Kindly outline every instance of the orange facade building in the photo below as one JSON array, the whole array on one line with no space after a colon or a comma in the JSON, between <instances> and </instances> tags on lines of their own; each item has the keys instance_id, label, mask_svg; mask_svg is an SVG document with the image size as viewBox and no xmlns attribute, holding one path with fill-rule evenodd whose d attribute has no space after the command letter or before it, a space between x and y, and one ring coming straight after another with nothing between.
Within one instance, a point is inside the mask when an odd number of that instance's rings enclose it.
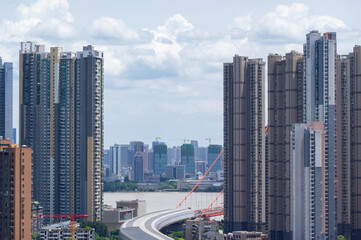
<instances>
[{"instance_id":1,"label":"orange facade building","mask_svg":"<svg viewBox=\"0 0 361 240\"><path fill-rule=\"evenodd\" d=\"M31 210L32 188L32 149L25 146L19 147L15 144L11 144L9 139L2 139L0 142L0 236L4 239L31 239Z\"/></svg>"}]
</instances>

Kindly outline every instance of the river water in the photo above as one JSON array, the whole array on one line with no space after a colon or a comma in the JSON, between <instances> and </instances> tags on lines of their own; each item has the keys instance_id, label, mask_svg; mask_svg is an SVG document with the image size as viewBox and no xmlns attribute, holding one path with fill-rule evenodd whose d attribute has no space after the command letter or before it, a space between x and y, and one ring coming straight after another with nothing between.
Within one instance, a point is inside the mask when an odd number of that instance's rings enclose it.
<instances>
[{"instance_id":1,"label":"river water","mask_svg":"<svg viewBox=\"0 0 361 240\"><path fill-rule=\"evenodd\" d=\"M104 204L109 205L116 207L116 201L125 200L146 200L146 212L148 213L166 209L173 209L187 196L188 192L104 192ZM206 208L215 200L219 193L209 192L193 192L181 206L183 208L202 209ZM223 206L223 194L218 199L213 206ZM219 220L220 216L216 218Z\"/></svg>"}]
</instances>

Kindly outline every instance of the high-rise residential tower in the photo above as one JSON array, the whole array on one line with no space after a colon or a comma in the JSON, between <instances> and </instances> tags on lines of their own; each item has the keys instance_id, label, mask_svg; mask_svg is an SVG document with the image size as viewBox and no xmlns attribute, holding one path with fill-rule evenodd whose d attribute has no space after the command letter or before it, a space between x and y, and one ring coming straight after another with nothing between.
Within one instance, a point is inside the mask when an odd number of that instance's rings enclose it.
<instances>
[{"instance_id":1,"label":"high-rise residential tower","mask_svg":"<svg viewBox=\"0 0 361 240\"><path fill-rule=\"evenodd\" d=\"M198 144L198 140L191 140L191 142L190 142L194 147L194 152L195 160L199 160L198 157L198 151L199 145Z\"/></svg>"},{"instance_id":2,"label":"high-rise residential tower","mask_svg":"<svg viewBox=\"0 0 361 240\"><path fill-rule=\"evenodd\" d=\"M154 160L154 173L155 175L160 176L165 173L165 168L167 164L167 156L168 152L167 149L167 145L163 143L157 143L153 145L154 156L153 154Z\"/></svg>"},{"instance_id":3,"label":"high-rise residential tower","mask_svg":"<svg viewBox=\"0 0 361 240\"><path fill-rule=\"evenodd\" d=\"M86 46L78 53L64 52L60 47L52 47L49 52L45 52L44 46L29 42L21 43L19 70L20 99L19 140L20 145L27 145L33 148L34 197L44 208L44 213L75 213L88 214L90 220L101 220L102 216L101 172L102 168L103 142L103 53L95 50L92 46Z\"/></svg>"},{"instance_id":4,"label":"high-rise residential tower","mask_svg":"<svg viewBox=\"0 0 361 240\"><path fill-rule=\"evenodd\" d=\"M348 238L357 239L361 232L361 210L359 202L361 201L361 193L359 181L361 175L358 170L361 169L359 153L361 153L359 131L361 124L360 117L361 101L360 93L361 89L360 85L361 65L361 46L355 46L352 52L348 55L337 56L336 65L336 151L337 181L337 235L342 235Z\"/></svg>"},{"instance_id":5,"label":"high-rise residential tower","mask_svg":"<svg viewBox=\"0 0 361 240\"><path fill-rule=\"evenodd\" d=\"M46 213L54 213L54 197L55 193L54 180L54 169L55 171L54 161L47 157L42 157L46 154L49 154L48 145L50 138L43 138L41 143L40 137L50 130L50 113L48 101L45 101L45 96L49 96L49 80L44 76L50 72L46 59L47 55L44 51L44 46L35 44L31 42L22 42L19 57L19 145L26 145L31 147L33 151L33 198L42 204ZM41 67L42 58L44 62L42 71ZM42 117L45 121L41 121Z\"/></svg>"},{"instance_id":6,"label":"high-rise residential tower","mask_svg":"<svg viewBox=\"0 0 361 240\"><path fill-rule=\"evenodd\" d=\"M202 147L198 147L198 151L197 153L198 157L196 157L200 160L207 161L208 159L208 147L204 147L200 146Z\"/></svg>"},{"instance_id":7,"label":"high-rise residential tower","mask_svg":"<svg viewBox=\"0 0 361 240\"><path fill-rule=\"evenodd\" d=\"M134 157L134 180L137 181L142 182L144 179L144 160L143 156L141 152L137 152Z\"/></svg>"},{"instance_id":8,"label":"high-rise residential tower","mask_svg":"<svg viewBox=\"0 0 361 240\"><path fill-rule=\"evenodd\" d=\"M186 176L190 177L195 175L195 160L194 149L194 145L184 143L181 147L181 165L183 165L185 166L185 170Z\"/></svg>"},{"instance_id":9,"label":"high-rise residential tower","mask_svg":"<svg viewBox=\"0 0 361 240\"><path fill-rule=\"evenodd\" d=\"M290 148L290 134L293 123L301 123L303 120L303 59L302 54L293 51L283 56L276 54L270 54L268 57L268 154L267 159L268 168L268 226L271 239L290 239Z\"/></svg>"},{"instance_id":10,"label":"high-rise residential tower","mask_svg":"<svg viewBox=\"0 0 361 240\"><path fill-rule=\"evenodd\" d=\"M210 168L210 167L217 158L221 152L222 148L222 146L221 145L211 144L208 147L208 168ZM222 170L222 164L221 157L219 157L219 158L216 163L215 163L210 171L211 172L216 172L220 170Z\"/></svg>"},{"instance_id":11,"label":"high-rise residential tower","mask_svg":"<svg viewBox=\"0 0 361 240\"><path fill-rule=\"evenodd\" d=\"M0 134L3 138L12 139L13 137L12 128L13 130L13 64L10 62L6 62L3 64L0 56Z\"/></svg>"},{"instance_id":12,"label":"high-rise residential tower","mask_svg":"<svg viewBox=\"0 0 361 240\"><path fill-rule=\"evenodd\" d=\"M79 160L80 166L76 165L76 171L80 171L80 178L76 177L75 186L79 185L79 192L75 192L75 211L86 212L91 220L102 220L102 181L101 176L103 151L104 147L104 119L103 115L104 103L103 97L104 93L104 81L103 58L103 53L94 49L91 45L83 47L83 51L77 52L76 57L76 69L75 73L78 92L75 112L79 118L75 120L79 129L77 137L80 148Z\"/></svg>"},{"instance_id":13,"label":"high-rise residential tower","mask_svg":"<svg viewBox=\"0 0 361 240\"><path fill-rule=\"evenodd\" d=\"M325 237L328 239L336 239L337 229L337 197L336 186L337 182L336 175L336 122L336 78L336 33L326 33L322 36L318 31L311 31L306 37L306 42L304 46L304 105L303 109L304 113L304 122L307 123L313 121L323 122L325 134L325 160L324 164L325 174L324 185L326 194L324 200L325 206L327 210L323 218L325 222Z\"/></svg>"},{"instance_id":14,"label":"high-rise residential tower","mask_svg":"<svg viewBox=\"0 0 361 240\"><path fill-rule=\"evenodd\" d=\"M136 153L139 152L143 152L145 151L145 147L144 142L138 141L131 141L130 143L130 147L128 153L129 162L129 166L134 166L134 158Z\"/></svg>"},{"instance_id":15,"label":"high-rise residential tower","mask_svg":"<svg viewBox=\"0 0 361 240\"><path fill-rule=\"evenodd\" d=\"M0 142L0 218L0 233L1 239L7 240L16 239L31 239L31 226L32 182L32 150L28 147L19 147L15 144L10 144L10 139L2 139Z\"/></svg>"},{"instance_id":16,"label":"high-rise residential tower","mask_svg":"<svg viewBox=\"0 0 361 240\"><path fill-rule=\"evenodd\" d=\"M290 139L291 144L289 145L291 154L290 165L290 220L292 240L302 240L307 239L312 240L321 239L325 239L325 220L324 216L327 210L325 203L324 178L325 180L325 149L324 142L325 140L322 122L310 122L307 124L293 124Z\"/></svg>"},{"instance_id":17,"label":"high-rise residential tower","mask_svg":"<svg viewBox=\"0 0 361 240\"><path fill-rule=\"evenodd\" d=\"M350 53L350 65L351 87L351 213L352 239L357 239L361 234L361 175L360 171L361 167L361 83L361 46L355 46L352 53Z\"/></svg>"},{"instance_id":18,"label":"high-rise residential tower","mask_svg":"<svg viewBox=\"0 0 361 240\"><path fill-rule=\"evenodd\" d=\"M336 142L336 148L337 152L336 156L337 172L337 235L342 235L346 238L351 238L351 90L350 92L351 82L350 73L351 75L350 57L346 55L347 56L338 56L336 63Z\"/></svg>"},{"instance_id":19,"label":"high-rise residential tower","mask_svg":"<svg viewBox=\"0 0 361 240\"><path fill-rule=\"evenodd\" d=\"M122 167L129 166L129 156L128 158L129 151L129 147L131 147L127 144L122 144L120 145L121 161L121 165Z\"/></svg>"},{"instance_id":20,"label":"high-rise residential tower","mask_svg":"<svg viewBox=\"0 0 361 240\"><path fill-rule=\"evenodd\" d=\"M260 59L250 59L246 57L236 55L233 59L233 63L224 63L223 73L224 87L224 163L225 167L224 182L224 209L225 231L241 230L254 231L264 231L266 219L266 206L265 191L266 189L265 158L265 63Z\"/></svg>"},{"instance_id":21,"label":"high-rise residential tower","mask_svg":"<svg viewBox=\"0 0 361 240\"><path fill-rule=\"evenodd\" d=\"M104 153L103 162L104 167L105 167L109 168L110 166L110 158L109 160L110 156L109 158L110 153L110 149L104 149Z\"/></svg>"},{"instance_id":22,"label":"high-rise residential tower","mask_svg":"<svg viewBox=\"0 0 361 240\"><path fill-rule=\"evenodd\" d=\"M114 144L114 146L110 146L109 156L110 162L110 174L117 175L119 175L121 172L121 149L119 144Z\"/></svg>"}]
</instances>

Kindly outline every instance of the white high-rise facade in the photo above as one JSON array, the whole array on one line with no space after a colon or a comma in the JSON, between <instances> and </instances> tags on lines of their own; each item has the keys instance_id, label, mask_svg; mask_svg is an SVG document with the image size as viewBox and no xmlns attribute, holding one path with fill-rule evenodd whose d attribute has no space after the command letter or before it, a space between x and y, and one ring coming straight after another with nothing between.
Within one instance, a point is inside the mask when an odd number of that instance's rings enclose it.
<instances>
[{"instance_id":1,"label":"white high-rise facade","mask_svg":"<svg viewBox=\"0 0 361 240\"><path fill-rule=\"evenodd\" d=\"M320 122L311 122L308 124L293 124L290 139L290 151L291 159L290 164L291 172L290 176L291 188L290 200L291 230L293 240L316 239L324 239L325 235L323 230L325 226L325 222L322 217L325 215L324 200L324 190L322 182L324 181L324 137L323 124Z\"/></svg>"}]
</instances>

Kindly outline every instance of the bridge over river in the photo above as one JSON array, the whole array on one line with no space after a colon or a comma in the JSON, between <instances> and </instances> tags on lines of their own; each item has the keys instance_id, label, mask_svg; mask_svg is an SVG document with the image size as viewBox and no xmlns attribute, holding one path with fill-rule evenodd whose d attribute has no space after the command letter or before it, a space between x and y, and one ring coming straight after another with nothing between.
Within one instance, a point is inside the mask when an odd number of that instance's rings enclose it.
<instances>
[{"instance_id":1,"label":"bridge over river","mask_svg":"<svg viewBox=\"0 0 361 240\"><path fill-rule=\"evenodd\" d=\"M122 224L120 231L120 238L124 240L171 240L173 239L160 232L161 229L167 226L190 219L197 217L211 217L216 216L223 215L224 212L223 207L212 207L219 197L223 194L223 190L209 206L208 208L204 209L195 210L187 209L181 209L180 207L192 193L218 160L223 153L223 149L219 155L204 175L197 183L184 199L179 203L175 209L163 210L151 213L131 219Z\"/></svg>"},{"instance_id":2,"label":"bridge over river","mask_svg":"<svg viewBox=\"0 0 361 240\"><path fill-rule=\"evenodd\" d=\"M120 231L120 235L121 239L126 240L139 240L143 239L152 240L173 240L169 237L160 232L161 229L167 226L175 223L184 221L188 219L196 217L195 211L188 209L170 209L147 214L142 216L131 219L122 224Z\"/></svg>"}]
</instances>

